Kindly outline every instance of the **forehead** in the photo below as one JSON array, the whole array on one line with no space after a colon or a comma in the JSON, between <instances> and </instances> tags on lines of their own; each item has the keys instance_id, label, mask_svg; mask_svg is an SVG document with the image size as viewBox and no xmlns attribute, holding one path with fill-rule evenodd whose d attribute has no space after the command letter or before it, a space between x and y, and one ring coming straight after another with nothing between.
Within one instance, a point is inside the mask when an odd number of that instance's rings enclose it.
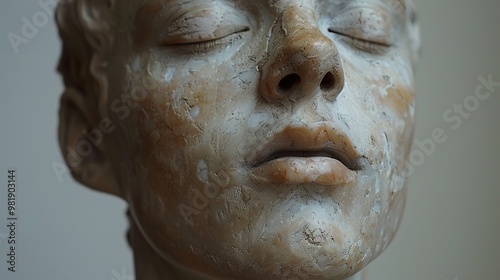
<instances>
[{"instance_id":1,"label":"forehead","mask_svg":"<svg viewBox=\"0 0 500 280\"><path fill-rule=\"evenodd\" d=\"M319 9L330 8L328 7L341 9L346 6L351 5L356 5L361 6L365 5L382 4L388 8L393 14L402 17L406 17L407 0L254 0L247 2L249 0L137 0L138 5L130 5L131 2L126 1L120 2L127 8L132 8L132 14L135 9L135 17L139 25L146 23L150 23L157 16L180 8L183 6L189 6L206 5L217 9L217 5L225 4L229 4L235 9L248 7L249 2L260 6L279 7L283 8L290 5L307 6L311 6L322 7Z\"/></svg>"},{"instance_id":2,"label":"forehead","mask_svg":"<svg viewBox=\"0 0 500 280\"><path fill-rule=\"evenodd\" d=\"M269 6L306 5L311 6L328 5L341 7L344 5L355 4L359 5L368 4L384 4L394 12L399 13L406 10L407 2L409 0L252 0L251 3L268 5ZM185 5L208 4L216 5L224 3L229 4L236 4L234 8L238 8L238 4L246 4L248 0L137 0L141 3L137 6L138 13L142 14L165 9L169 9ZM121 2L126 6L128 1Z\"/></svg>"}]
</instances>

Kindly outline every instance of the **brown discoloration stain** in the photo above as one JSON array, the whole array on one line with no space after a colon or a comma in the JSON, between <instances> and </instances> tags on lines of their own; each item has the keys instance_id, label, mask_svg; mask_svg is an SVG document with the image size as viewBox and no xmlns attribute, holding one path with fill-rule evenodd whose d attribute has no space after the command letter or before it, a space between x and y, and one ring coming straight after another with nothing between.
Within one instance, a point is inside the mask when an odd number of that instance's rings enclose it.
<instances>
[{"instance_id":1,"label":"brown discoloration stain","mask_svg":"<svg viewBox=\"0 0 500 280\"><path fill-rule=\"evenodd\" d=\"M386 104L394 110L401 116L405 116L406 113L410 111L410 107L414 104L414 95L412 91L402 88L398 87L394 87L387 90L387 97L383 99L388 103Z\"/></svg>"}]
</instances>

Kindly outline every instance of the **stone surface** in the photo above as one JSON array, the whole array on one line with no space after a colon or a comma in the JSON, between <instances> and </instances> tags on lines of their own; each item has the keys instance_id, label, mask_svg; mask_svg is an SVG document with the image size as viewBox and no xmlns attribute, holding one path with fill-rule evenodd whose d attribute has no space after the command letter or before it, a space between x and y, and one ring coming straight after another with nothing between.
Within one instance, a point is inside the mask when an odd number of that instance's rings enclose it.
<instances>
[{"instance_id":1,"label":"stone surface","mask_svg":"<svg viewBox=\"0 0 500 280\"><path fill-rule=\"evenodd\" d=\"M114 1L77 0L63 2L58 9L57 18L64 47L59 67L66 86L61 102L59 140L67 162L77 180L92 188L120 196L131 206L131 243L135 254L137 279L361 279L361 270L387 247L397 230L403 211L406 192L406 164L414 130L414 97L413 70L418 48L418 31L411 3L396 1L291 0L227 1L136 0L123 2Z\"/></svg>"}]
</instances>

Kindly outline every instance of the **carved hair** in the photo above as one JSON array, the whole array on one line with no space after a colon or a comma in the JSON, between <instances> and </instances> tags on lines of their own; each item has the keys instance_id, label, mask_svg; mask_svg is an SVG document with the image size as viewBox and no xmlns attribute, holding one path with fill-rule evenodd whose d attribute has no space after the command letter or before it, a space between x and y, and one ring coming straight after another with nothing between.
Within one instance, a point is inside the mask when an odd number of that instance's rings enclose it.
<instances>
[{"instance_id":1,"label":"carved hair","mask_svg":"<svg viewBox=\"0 0 500 280\"><path fill-rule=\"evenodd\" d=\"M62 75L66 91L71 90L75 90L85 95L95 95L89 99L98 100L99 113L104 114L103 107L106 101L108 84L104 70L106 67L106 60L112 51L114 46L114 39L112 30L111 13L116 0L62 0L58 5L56 12L56 20L59 30L59 34L62 40L62 52L58 66L58 71Z\"/></svg>"}]
</instances>

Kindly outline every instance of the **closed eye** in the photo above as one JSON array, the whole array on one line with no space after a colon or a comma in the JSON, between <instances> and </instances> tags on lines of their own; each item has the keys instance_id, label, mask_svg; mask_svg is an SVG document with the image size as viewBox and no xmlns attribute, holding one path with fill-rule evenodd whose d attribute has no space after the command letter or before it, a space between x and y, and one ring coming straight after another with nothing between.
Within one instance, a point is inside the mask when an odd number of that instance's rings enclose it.
<instances>
[{"instance_id":1,"label":"closed eye","mask_svg":"<svg viewBox=\"0 0 500 280\"><path fill-rule=\"evenodd\" d=\"M240 41L244 37L244 33L250 31L250 27L240 27L233 32L228 34L219 35L219 36L213 39L205 39L209 37L205 37L201 36L197 39L183 40L170 40L166 39L163 43L159 45L170 48L176 51L185 52L196 53L194 54L202 53L206 53L220 48L224 48L235 44Z\"/></svg>"},{"instance_id":2,"label":"closed eye","mask_svg":"<svg viewBox=\"0 0 500 280\"><path fill-rule=\"evenodd\" d=\"M368 52L377 54L381 54L386 52L393 46L387 43L371 40L364 39L353 35L344 33L336 30L332 28L329 28L328 31L335 34L340 36L344 42L360 50Z\"/></svg>"},{"instance_id":3,"label":"closed eye","mask_svg":"<svg viewBox=\"0 0 500 280\"><path fill-rule=\"evenodd\" d=\"M347 7L338 14L331 16L331 19L328 23L328 32L335 34L341 40L352 47L363 51L375 54L381 54L387 52L392 45L392 36L394 28L392 14L385 8L381 5L372 5Z\"/></svg>"}]
</instances>

